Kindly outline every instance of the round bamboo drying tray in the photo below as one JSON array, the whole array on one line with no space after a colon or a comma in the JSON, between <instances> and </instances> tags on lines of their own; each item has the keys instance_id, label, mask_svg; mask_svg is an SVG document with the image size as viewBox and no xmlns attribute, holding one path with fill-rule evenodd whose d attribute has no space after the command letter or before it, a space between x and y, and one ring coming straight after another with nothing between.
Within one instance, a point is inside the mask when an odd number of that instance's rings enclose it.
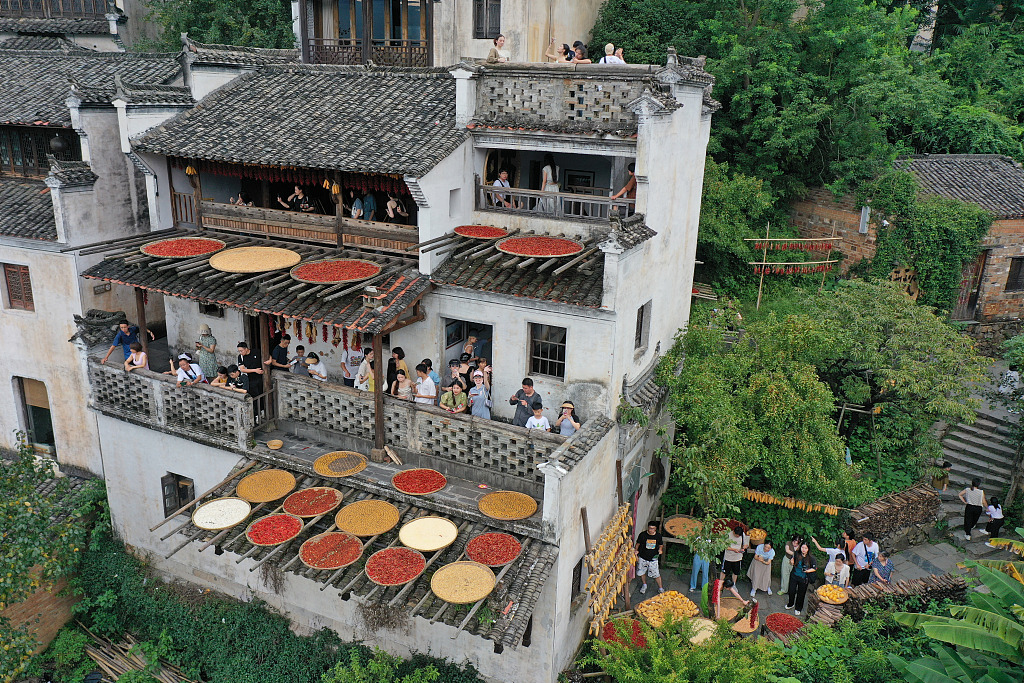
<instances>
[{"instance_id":1,"label":"round bamboo drying tray","mask_svg":"<svg viewBox=\"0 0 1024 683\"><path fill-rule=\"evenodd\" d=\"M717 630L717 626L715 622L709 619L703 618L696 618L691 620L694 627L694 634L690 639L691 643L697 645L701 644L712 637Z\"/></svg>"},{"instance_id":2,"label":"round bamboo drying tray","mask_svg":"<svg viewBox=\"0 0 1024 683\"><path fill-rule=\"evenodd\" d=\"M252 503L266 503L282 498L296 488L295 476L285 470L275 469L268 469L247 476L240 481L236 490L236 495Z\"/></svg>"},{"instance_id":3,"label":"round bamboo drying tray","mask_svg":"<svg viewBox=\"0 0 1024 683\"><path fill-rule=\"evenodd\" d=\"M541 235L519 236L509 237L498 242L496 246L498 250L506 254L528 258L560 258L578 254L583 251L585 245L575 240L558 237L549 237Z\"/></svg>"},{"instance_id":4,"label":"round bamboo drying tray","mask_svg":"<svg viewBox=\"0 0 1024 683\"><path fill-rule=\"evenodd\" d=\"M400 517L398 509L393 505L385 501L369 499L354 502L344 507L336 514L335 523L339 529L360 537L373 536L388 532L398 524Z\"/></svg>"},{"instance_id":5,"label":"round bamboo drying tray","mask_svg":"<svg viewBox=\"0 0 1024 683\"><path fill-rule=\"evenodd\" d=\"M403 525L399 531L399 541L407 547L423 552L433 552L448 547L456 540L458 533L458 527L450 520L435 516L425 516L413 520Z\"/></svg>"},{"instance_id":6,"label":"round bamboo drying tray","mask_svg":"<svg viewBox=\"0 0 1024 683\"><path fill-rule=\"evenodd\" d=\"M268 247L257 246L253 247L240 247L221 251L210 258L209 265L216 270L229 273L258 273L290 268L301 262L301 256L294 251L277 247Z\"/></svg>"},{"instance_id":7,"label":"round bamboo drying tray","mask_svg":"<svg viewBox=\"0 0 1024 683\"><path fill-rule=\"evenodd\" d=\"M222 497L207 502L199 506L192 514L192 523L197 527L205 530L216 531L230 528L244 521L251 512L251 506L249 502L241 498L235 497Z\"/></svg>"},{"instance_id":8,"label":"round bamboo drying tray","mask_svg":"<svg viewBox=\"0 0 1024 683\"><path fill-rule=\"evenodd\" d=\"M181 259L194 258L213 254L225 248L226 243L218 239L203 237L180 237L153 241L140 246L140 251L144 254L158 258ZM161 254L161 247L170 247L172 251L176 246L189 253L173 254L168 254L166 249Z\"/></svg>"},{"instance_id":9,"label":"round bamboo drying tray","mask_svg":"<svg viewBox=\"0 0 1024 683\"><path fill-rule=\"evenodd\" d=\"M425 569L426 565L425 557L419 552L405 547L389 547L376 552L367 561L364 571L370 580L380 586L393 586L402 585L414 580L420 576ZM409 563L404 571L397 571L402 568L396 566L401 562ZM391 576L387 579L382 577L382 572L390 572Z\"/></svg>"},{"instance_id":10,"label":"round bamboo drying tray","mask_svg":"<svg viewBox=\"0 0 1024 683\"><path fill-rule=\"evenodd\" d=\"M397 490L410 495L428 495L441 490L447 485L447 479L443 474L435 470L428 468L415 468L396 473L391 479L392 486ZM419 491L415 491L401 487L404 485L409 486L404 480L422 474L436 479L435 486L429 490Z\"/></svg>"},{"instance_id":11,"label":"round bamboo drying tray","mask_svg":"<svg viewBox=\"0 0 1024 683\"><path fill-rule=\"evenodd\" d=\"M329 478L340 478L350 476L364 470L367 465L367 458L360 453L349 451L334 451L321 456L314 461L313 468L319 475Z\"/></svg>"},{"instance_id":12,"label":"round bamboo drying tray","mask_svg":"<svg viewBox=\"0 0 1024 683\"><path fill-rule=\"evenodd\" d=\"M327 532L312 537L303 543L299 552L299 560L309 568L319 570L334 570L351 565L361 557L363 550L362 544L357 537L346 532ZM325 544L329 549L323 559L315 564L308 562L304 554L313 548ZM353 543L358 547L358 552L353 555L345 558L345 554L354 548Z\"/></svg>"},{"instance_id":13,"label":"round bamboo drying tray","mask_svg":"<svg viewBox=\"0 0 1024 683\"><path fill-rule=\"evenodd\" d=\"M278 440L274 439L276 440L271 440L267 442L267 447L271 450L278 450L282 448L284 444L283 440Z\"/></svg>"},{"instance_id":14,"label":"round bamboo drying tray","mask_svg":"<svg viewBox=\"0 0 1024 683\"><path fill-rule=\"evenodd\" d=\"M720 606L719 611L719 618L730 622L738 615L739 611L737 608L724 606Z\"/></svg>"},{"instance_id":15,"label":"round bamboo drying tray","mask_svg":"<svg viewBox=\"0 0 1024 683\"><path fill-rule=\"evenodd\" d=\"M293 279L299 282L314 284L338 284L363 281L379 274L383 271L381 266L371 261L363 259L323 259L299 264L290 269L290 274ZM331 267L336 268L351 267L355 271L344 277L336 276L332 277L328 276L323 279L314 279L310 277L317 269L321 270L326 274Z\"/></svg>"},{"instance_id":16,"label":"round bamboo drying tray","mask_svg":"<svg viewBox=\"0 0 1024 683\"><path fill-rule=\"evenodd\" d=\"M468 558L473 561L492 567L500 567L508 564L516 560L522 552L522 544L512 535L499 532L486 532L476 536L467 543L465 551ZM508 552L505 556L488 556L491 551L487 546L489 542L505 542L510 548L515 547L515 553Z\"/></svg>"},{"instance_id":17,"label":"round bamboo drying tray","mask_svg":"<svg viewBox=\"0 0 1024 683\"><path fill-rule=\"evenodd\" d=\"M752 633L760 628L761 619L759 614L753 627L750 626L750 617L748 615L731 625L732 630L741 634L748 634Z\"/></svg>"},{"instance_id":18,"label":"round bamboo drying tray","mask_svg":"<svg viewBox=\"0 0 1024 683\"><path fill-rule=\"evenodd\" d=\"M479 225L463 225L454 228L454 232L458 235L472 239L487 240L496 239L508 236L508 230L500 227Z\"/></svg>"},{"instance_id":19,"label":"round bamboo drying tray","mask_svg":"<svg viewBox=\"0 0 1024 683\"><path fill-rule=\"evenodd\" d=\"M528 495L510 491L497 491L483 496L478 503L479 510L485 515L494 519L506 521L513 521L527 518L536 513L538 506L537 501Z\"/></svg>"},{"instance_id":20,"label":"round bamboo drying tray","mask_svg":"<svg viewBox=\"0 0 1024 683\"><path fill-rule=\"evenodd\" d=\"M301 533L304 527L303 521L296 516L284 513L274 513L253 521L247 528L245 533L248 541L255 546L267 547L280 545L293 539ZM271 523L271 520L284 520L285 518L293 525L294 530L290 535L268 542L259 542L253 538L251 534L254 528L259 525L266 525Z\"/></svg>"},{"instance_id":21,"label":"round bamboo drying tray","mask_svg":"<svg viewBox=\"0 0 1024 683\"><path fill-rule=\"evenodd\" d=\"M699 530L702 526L700 521L688 515L675 515L666 519L663 525L665 531L676 538L680 538L688 535L694 530Z\"/></svg>"},{"instance_id":22,"label":"round bamboo drying tray","mask_svg":"<svg viewBox=\"0 0 1024 683\"><path fill-rule=\"evenodd\" d=\"M291 493L283 503L282 508L284 512L303 518L311 518L326 514L340 505L343 499L342 492L330 487L311 487ZM302 505L306 505L307 509L303 510Z\"/></svg>"},{"instance_id":23,"label":"round bamboo drying tray","mask_svg":"<svg viewBox=\"0 0 1024 683\"><path fill-rule=\"evenodd\" d=\"M485 565L479 563L466 561L459 561L444 566L437 570L431 578L431 590L439 598L449 603L456 604L465 604L474 603L487 597L493 590L496 584L494 572Z\"/></svg>"},{"instance_id":24,"label":"round bamboo drying tray","mask_svg":"<svg viewBox=\"0 0 1024 683\"><path fill-rule=\"evenodd\" d=\"M849 600L849 593L844 588L833 586L833 588L837 588L843 593L843 597L838 600L830 598L823 594L823 590L827 587L823 585L818 587L816 590L817 597L823 602L833 605L841 605Z\"/></svg>"}]
</instances>

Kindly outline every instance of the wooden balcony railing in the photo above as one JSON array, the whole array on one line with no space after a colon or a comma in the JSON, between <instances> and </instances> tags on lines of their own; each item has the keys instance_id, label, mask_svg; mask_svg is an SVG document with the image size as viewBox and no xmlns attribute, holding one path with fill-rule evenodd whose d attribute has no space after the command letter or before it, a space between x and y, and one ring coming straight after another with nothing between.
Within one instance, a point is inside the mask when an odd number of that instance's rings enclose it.
<instances>
[{"instance_id":1,"label":"wooden balcony railing","mask_svg":"<svg viewBox=\"0 0 1024 683\"><path fill-rule=\"evenodd\" d=\"M172 213L175 224L180 225L182 224L191 226L196 224L194 194L174 191L172 194Z\"/></svg>"},{"instance_id":2,"label":"wooden balcony railing","mask_svg":"<svg viewBox=\"0 0 1024 683\"><path fill-rule=\"evenodd\" d=\"M402 252L419 241L417 226L402 225L383 222L350 219L331 215L302 213L291 211L240 206L204 200L200 204L201 221L202 227L222 231L269 237L274 236L347 246L358 246L387 251Z\"/></svg>"},{"instance_id":3,"label":"wooden balcony railing","mask_svg":"<svg viewBox=\"0 0 1024 683\"><path fill-rule=\"evenodd\" d=\"M108 0L0 0L0 17L37 18L76 18L103 19L108 11Z\"/></svg>"},{"instance_id":4,"label":"wooden balcony railing","mask_svg":"<svg viewBox=\"0 0 1024 683\"><path fill-rule=\"evenodd\" d=\"M427 41L394 39L390 40L373 40L368 44L358 39L338 39L310 38L309 43L310 60L314 63L327 64L357 65L372 61L379 66L394 66L423 67L430 66L432 61Z\"/></svg>"},{"instance_id":5,"label":"wooden balcony railing","mask_svg":"<svg viewBox=\"0 0 1024 683\"><path fill-rule=\"evenodd\" d=\"M635 205L635 199L612 199L606 196L557 192L547 192L514 188L505 188L477 183L476 209L481 210L530 215L572 220L596 220L607 221L612 208L616 208L622 216L633 212Z\"/></svg>"}]
</instances>

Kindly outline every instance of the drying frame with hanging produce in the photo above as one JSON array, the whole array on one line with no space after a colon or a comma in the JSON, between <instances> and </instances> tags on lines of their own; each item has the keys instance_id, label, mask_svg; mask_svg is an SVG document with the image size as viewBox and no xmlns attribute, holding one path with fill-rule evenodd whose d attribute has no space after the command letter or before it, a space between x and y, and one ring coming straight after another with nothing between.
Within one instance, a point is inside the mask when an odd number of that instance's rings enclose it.
<instances>
[{"instance_id":1,"label":"drying frame with hanging produce","mask_svg":"<svg viewBox=\"0 0 1024 683\"><path fill-rule=\"evenodd\" d=\"M595 636L601 635L605 624L617 602L620 594L628 590L629 574L636 561L637 553L633 543L632 530L633 522L628 503L624 503L619 507L585 556L584 560L590 573L584 589L589 593L588 606L592 619L590 623L590 633Z\"/></svg>"}]
</instances>

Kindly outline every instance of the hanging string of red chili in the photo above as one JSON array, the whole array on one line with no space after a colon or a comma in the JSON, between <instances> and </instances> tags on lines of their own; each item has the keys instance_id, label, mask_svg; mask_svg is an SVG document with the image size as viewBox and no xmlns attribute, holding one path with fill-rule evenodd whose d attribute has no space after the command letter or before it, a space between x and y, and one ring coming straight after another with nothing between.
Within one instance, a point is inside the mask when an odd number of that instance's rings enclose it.
<instances>
[{"instance_id":1,"label":"hanging string of red chili","mask_svg":"<svg viewBox=\"0 0 1024 683\"><path fill-rule=\"evenodd\" d=\"M323 326L322 333L322 339L325 344L328 340L328 327L325 323Z\"/></svg>"},{"instance_id":2,"label":"hanging string of red chili","mask_svg":"<svg viewBox=\"0 0 1024 683\"><path fill-rule=\"evenodd\" d=\"M756 251L794 251L825 252L830 251L836 246L830 242L794 242L758 241L753 243Z\"/></svg>"},{"instance_id":3,"label":"hanging string of red chili","mask_svg":"<svg viewBox=\"0 0 1024 683\"><path fill-rule=\"evenodd\" d=\"M834 264L823 264L801 265L800 264L788 265L771 264L767 265L756 264L754 267L755 274L784 275L807 274L824 272L830 270Z\"/></svg>"}]
</instances>

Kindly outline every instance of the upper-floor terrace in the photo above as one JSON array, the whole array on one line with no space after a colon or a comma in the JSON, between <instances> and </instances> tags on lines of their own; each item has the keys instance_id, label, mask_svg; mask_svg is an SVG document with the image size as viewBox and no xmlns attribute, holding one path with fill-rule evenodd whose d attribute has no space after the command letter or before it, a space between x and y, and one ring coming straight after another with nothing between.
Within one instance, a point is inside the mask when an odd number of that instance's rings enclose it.
<instances>
[{"instance_id":1,"label":"upper-floor terrace","mask_svg":"<svg viewBox=\"0 0 1024 683\"><path fill-rule=\"evenodd\" d=\"M105 19L107 14L119 12L110 0L0 0L0 17L44 19L53 18L80 19Z\"/></svg>"},{"instance_id":2,"label":"upper-floor terrace","mask_svg":"<svg viewBox=\"0 0 1024 683\"><path fill-rule=\"evenodd\" d=\"M372 63L383 66L427 67L434 65L433 48L433 0L297 0L298 26L297 36L304 63L354 65Z\"/></svg>"}]
</instances>

